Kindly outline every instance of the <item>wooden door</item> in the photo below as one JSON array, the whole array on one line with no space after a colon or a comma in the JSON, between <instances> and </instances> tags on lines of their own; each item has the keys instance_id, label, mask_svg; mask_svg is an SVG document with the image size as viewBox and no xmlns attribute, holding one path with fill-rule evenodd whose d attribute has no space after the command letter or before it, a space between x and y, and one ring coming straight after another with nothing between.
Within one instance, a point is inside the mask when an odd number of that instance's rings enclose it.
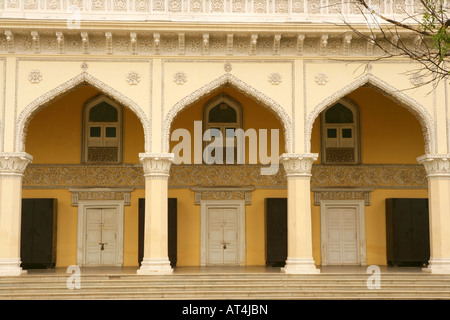
<instances>
[{"instance_id":1,"label":"wooden door","mask_svg":"<svg viewBox=\"0 0 450 320\"><path fill-rule=\"evenodd\" d=\"M287 198L265 198L266 228L266 265L274 267L283 267L287 258Z\"/></svg>"},{"instance_id":2,"label":"wooden door","mask_svg":"<svg viewBox=\"0 0 450 320\"><path fill-rule=\"evenodd\" d=\"M86 208L86 230L85 253L85 257L84 266L112 266L117 264L117 239L118 225L117 220L118 212L117 208L112 207L110 208Z\"/></svg>"},{"instance_id":3,"label":"wooden door","mask_svg":"<svg viewBox=\"0 0 450 320\"><path fill-rule=\"evenodd\" d=\"M177 198L169 198L168 201L168 254L170 262L172 268L176 266L177 260ZM145 199L141 198L139 201L139 211L138 252L138 260L140 266L144 256L144 245L145 211Z\"/></svg>"},{"instance_id":4,"label":"wooden door","mask_svg":"<svg viewBox=\"0 0 450 320\"><path fill-rule=\"evenodd\" d=\"M327 218L326 234L327 238L327 264L333 264L337 265L348 264L358 264L358 248L357 225L357 209L354 207L329 207L326 212Z\"/></svg>"},{"instance_id":5,"label":"wooden door","mask_svg":"<svg viewBox=\"0 0 450 320\"><path fill-rule=\"evenodd\" d=\"M239 207L207 207L207 265L239 265Z\"/></svg>"}]
</instances>

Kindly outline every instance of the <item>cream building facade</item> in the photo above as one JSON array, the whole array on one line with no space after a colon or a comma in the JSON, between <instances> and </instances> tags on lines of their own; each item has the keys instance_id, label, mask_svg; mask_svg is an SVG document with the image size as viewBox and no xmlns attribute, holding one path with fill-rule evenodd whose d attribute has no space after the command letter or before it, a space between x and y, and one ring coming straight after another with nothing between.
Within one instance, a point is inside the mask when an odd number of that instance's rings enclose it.
<instances>
[{"instance_id":1,"label":"cream building facade","mask_svg":"<svg viewBox=\"0 0 450 320\"><path fill-rule=\"evenodd\" d=\"M178 198L177 266L240 265L266 265L267 226L264 198L287 198L287 257L284 273L318 273L318 266L330 264L387 265L385 200L389 198L429 198L430 261L423 272L450 273L450 148L447 81L443 81L435 88L425 84L430 78L419 73L420 67L406 59L377 59L383 54L377 47L352 33L341 21L341 15L363 30L370 31L358 8L341 1L321 0L0 0L0 275L21 275L21 198L57 198L56 266L138 266L138 199L145 199L144 250L138 274L172 273L168 253L168 198ZM251 164L248 150L245 164L208 165L194 157L194 151L203 147L192 140L192 162L177 163L173 131L184 128L194 136L196 120L209 127L280 130L278 159L281 168L273 175L261 175L260 169L268 166L261 157ZM391 16L417 12L419 1L386 0L377 2L384 13ZM94 242L93 250L89 230L99 220L113 224L109 245ZM236 118L213 121L212 110L223 102ZM351 236L346 250L345 216L349 218ZM338 242L329 236L333 223L337 223ZM399 37L412 44L418 40L406 32Z\"/></svg>"}]
</instances>

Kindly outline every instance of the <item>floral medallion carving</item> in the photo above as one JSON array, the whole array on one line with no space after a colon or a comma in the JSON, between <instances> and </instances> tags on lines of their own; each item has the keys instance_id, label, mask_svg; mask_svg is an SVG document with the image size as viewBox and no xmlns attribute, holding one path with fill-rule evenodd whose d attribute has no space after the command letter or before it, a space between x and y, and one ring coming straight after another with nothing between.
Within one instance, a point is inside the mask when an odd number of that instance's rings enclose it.
<instances>
[{"instance_id":1,"label":"floral medallion carving","mask_svg":"<svg viewBox=\"0 0 450 320\"><path fill-rule=\"evenodd\" d=\"M185 73L183 72L178 72L173 75L174 81L177 85L183 85L186 81L187 83L187 77Z\"/></svg>"},{"instance_id":2,"label":"floral medallion carving","mask_svg":"<svg viewBox=\"0 0 450 320\"><path fill-rule=\"evenodd\" d=\"M324 85L329 81L328 77L325 73L321 72L319 73L317 73L315 77L315 80L318 85Z\"/></svg>"},{"instance_id":3,"label":"floral medallion carving","mask_svg":"<svg viewBox=\"0 0 450 320\"><path fill-rule=\"evenodd\" d=\"M35 84L39 83L42 79L42 73L38 70L32 70L28 75L28 80L33 84Z\"/></svg>"},{"instance_id":4,"label":"floral medallion carving","mask_svg":"<svg viewBox=\"0 0 450 320\"><path fill-rule=\"evenodd\" d=\"M415 73L411 75L409 79L412 84L417 87L423 85L424 83L424 76L419 73Z\"/></svg>"},{"instance_id":5,"label":"floral medallion carving","mask_svg":"<svg viewBox=\"0 0 450 320\"><path fill-rule=\"evenodd\" d=\"M134 71L130 71L126 76L126 81L131 85L137 85L140 81L140 74L138 72Z\"/></svg>"},{"instance_id":6,"label":"floral medallion carving","mask_svg":"<svg viewBox=\"0 0 450 320\"><path fill-rule=\"evenodd\" d=\"M230 72L231 72L232 68L232 64L228 62L224 64L224 69L227 73Z\"/></svg>"},{"instance_id":7,"label":"floral medallion carving","mask_svg":"<svg viewBox=\"0 0 450 320\"><path fill-rule=\"evenodd\" d=\"M278 73L271 73L268 77L268 81L273 85L279 85L282 81L282 76Z\"/></svg>"}]
</instances>

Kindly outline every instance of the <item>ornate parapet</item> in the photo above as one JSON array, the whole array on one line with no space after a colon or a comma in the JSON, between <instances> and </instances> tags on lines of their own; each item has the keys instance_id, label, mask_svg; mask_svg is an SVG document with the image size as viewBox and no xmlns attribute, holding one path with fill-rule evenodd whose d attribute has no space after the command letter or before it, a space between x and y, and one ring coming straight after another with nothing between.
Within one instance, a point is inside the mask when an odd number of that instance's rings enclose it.
<instances>
[{"instance_id":1,"label":"ornate parapet","mask_svg":"<svg viewBox=\"0 0 450 320\"><path fill-rule=\"evenodd\" d=\"M285 153L280 156L280 161L283 165L286 173L287 178L303 178L310 179L312 175L311 173L312 169L313 162L317 160L319 154L305 154Z\"/></svg>"},{"instance_id":2,"label":"ornate parapet","mask_svg":"<svg viewBox=\"0 0 450 320\"><path fill-rule=\"evenodd\" d=\"M0 176L18 176L22 177L27 166L33 159L32 156L24 152L18 153L0 153Z\"/></svg>"},{"instance_id":3,"label":"ornate parapet","mask_svg":"<svg viewBox=\"0 0 450 320\"><path fill-rule=\"evenodd\" d=\"M418 162L424 165L427 175L427 179L450 179L450 154L427 154L416 159Z\"/></svg>"},{"instance_id":4,"label":"ornate parapet","mask_svg":"<svg viewBox=\"0 0 450 320\"><path fill-rule=\"evenodd\" d=\"M191 0L186 1L178 0L98 0L94 1L80 0L1 0L0 5L0 17L20 19L44 19L67 20L68 28L80 28L80 21L112 19L122 21L130 20L145 21L187 21L210 22L280 22L306 22L316 21L341 22L339 18L342 14L350 17L353 22L365 23L361 14L362 7L356 3L349 5L347 1L325 0ZM386 16L413 14L421 9L419 0L377 0L375 4L372 0L373 8Z\"/></svg>"},{"instance_id":5,"label":"ornate parapet","mask_svg":"<svg viewBox=\"0 0 450 320\"><path fill-rule=\"evenodd\" d=\"M170 167L174 160L174 154L168 153L140 153L139 156L141 162L143 166L144 174L145 179L168 179L170 174Z\"/></svg>"}]
</instances>

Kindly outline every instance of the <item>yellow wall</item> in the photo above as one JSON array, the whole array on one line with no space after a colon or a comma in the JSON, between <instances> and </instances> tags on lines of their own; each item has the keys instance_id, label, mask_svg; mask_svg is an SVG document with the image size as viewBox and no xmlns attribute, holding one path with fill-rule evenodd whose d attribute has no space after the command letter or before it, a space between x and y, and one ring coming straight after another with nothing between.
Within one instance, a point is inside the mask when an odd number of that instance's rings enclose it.
<instances>
[{"instance_id":1,"label":"yellow wall","mask_svg":"<svg viewBox=\"0 0 450 320\"><path fill-rule=\"evenodd\" d=\"M400 106L390 99L370 88L359 88L347 96L358 105L360 114L361 148L361 160L363 164L417 164L416 158L423 155L425 152L424 140L420 123L409 110ZM314 124L311 141L311 148L312 152L320 154L320 120L318 116ZM320 163L320 159L315 163Z\"/></svg>"},{"instance_id":2,"label":"yellow wall","mask_svg":"<svg viewBox=\"0 0 450 320\"><path fill-rule=\"evenodd\" d=\"M348 96L360 107L361 123L362 159L363 164L406 163L416 163L415 159L424 153L424 144L420 125L413 115L382 95L369 88L360 88ZM84 103L99 93L93 87L81 87L56 101L36 115L31 122L28 131L26 149L34 158L33 163L80 163L81 155L81 116ZM169 189L169 197L178 197L178 266L197 266L200 262L200 206L194 205L194 193L188 189ZM367 264L386 264L385 214L384 203L386 198L403 197L427 198L427 190L379 190L372 191L372 204L366 208ZM67 266L76 263L77 231L77 214L78 208L71 205L71 193L67 190L24 190L23 197L58 198L57 266ZM246 265L264 265L266 255L265 236L264 199L268 197L287 197L287 190L257 189L252 194L252 204L246 207ZM244 109L244 130L251 128L259 129L270 128L280 129L280 154L284 152L284 141L280 123L274 115L268 110L260 108L256 102L231 88L224 88L225 92L239 101ZM144 198L144 190L134 190L131 195L131 206L125 206L124 237L124 266L138 266L138 198ZM124 107L124 155L125 163L139 163L138 154L143 151L144 139L142 127L137 117ZM175 119L172 129L185 128L192 132L194 120L202 121L202 108L207 101L216 95L212 94L185 110ZM317 264L321 262L320 239L320 207L312 205L313 256ZM320 142L319 123L317 119L312 132L312 152L320 153Z\"/></svg>"},{"instance_id":3,"label":"yellow wall","mask_svg":"<svg viewBox=\"0 0 450 320\"><path fill-rule=\"evenodd\" d=\"M279 120L275 117L273 113L260 105L254 100L244 95L238 91L230 87L226 87L222 90L214 93L198 101L180 113L174 120L172 125L171 132L176 129L180 128L188 130L191 135L191 150L194 150L194 121L203 121L203 108L207 102L222 92L227 94L236 100L241 104L243 111L243 130L254 129L257 131L261 129L268 129L268 145L267 149L269 155L271 150L270 129L279 129L279 154L285 153L284 132ZM249 161L248 152L249 143L247 139L246 144L246 164ZM170 150L172 150L175 145L179 143L178 141L170 141ZM192 152L191 163L194 163L194 156Z\"/></svg>"},{"instance_id":4,"label":"yellow wall","mask_svg":"<svg viewBox=\"0 0 450 320\"><path fill-rule=\"evenodd\" d=\"M30 123L28 128L26 144L26 151L33 156L33 164L45 164L72 164L81 162L82 138L82 116L84 104L90 99L99 94L97 90L90 86L83 86L62 97L37 113ZM139 163L139 153L144 151L144 135L142 126L138 118L128 108L123 108L123 115L124 163Z\"/></svg>"}]
</instances>

